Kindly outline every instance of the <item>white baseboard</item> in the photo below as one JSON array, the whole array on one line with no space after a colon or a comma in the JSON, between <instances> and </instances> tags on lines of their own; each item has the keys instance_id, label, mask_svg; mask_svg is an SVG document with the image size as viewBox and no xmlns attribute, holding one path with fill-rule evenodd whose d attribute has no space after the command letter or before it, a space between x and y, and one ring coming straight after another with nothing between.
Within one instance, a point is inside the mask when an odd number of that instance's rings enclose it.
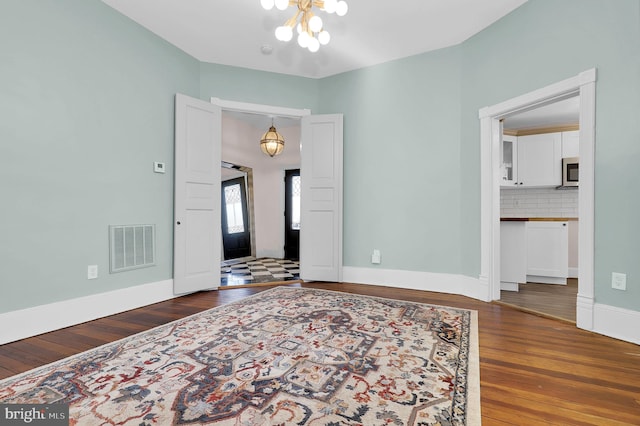
<instances>
[{"instance_id":1,"label":"white baseboard","mask_svg":"<svg viewBox=\"0 0 640 426\"><path fill-rule=\"evenodd\" d=\"M166 280L39 306L0 314L0 324L11 324L0 328L0 344L3 344L115 314L177 297L173 292L173 280ZM343 267L343 282L349 282L463 295L488 302L488 284L481 278L477 279L463 275L370 268ZM578 296L578 327L624 341L640 344L640 312L601 304L593 303L593 299Z\"/></svg>"},{"instance_id":2,"label":"white baseboard","mask_svg":"<svg viewBox=\"0 0 640 426\"><path fill-rule=\"evenodd\" d=\"M488 291L488 283L481 278L475 279L464 275L370 268L343 267L343 282L377 285L398 288L402 288L462 295L489 302ZM592 298L577 296L577 326L583 329L633 343L640 344L640 328L636 325L640 323L640 311L635 311L594 303Z\"/></svg>"},{"instance_id":3,"label":"white baseboard","mask_svg":"<svg viewBox=\"0 0 640 426\"><path fill-rule=\"evenodd\" d=\"M519 283L501 281L500 284L500 288L501 290L517 292L519 291Z\"/></svg>"},{"instance_id":4,"label":"white baseboard","mask_svg":"<svg viewBox=\"0 0 640 426\"><path fill-rule=\"evenodd\" d=\"M343 267L343 282L378 285L391 287L430 291L462 295L485 301L489 300L488 295L488 284L482 280L458 274L437 273L417 271L396 270L373 268Z\"/></svg>"},{"instance_id":5,"label":"white baseboard","mask_svg":"<svg viewBox=\"0 0 640 426\"><path fill-rule=\"evenodd\" d=\"M566 285L567 283L566 278L550 277L546 276L526 275L527 282L534 283L539 283L559 285Z\"/></svg>"},{"instance_id":6,"label":"white baseboard","mask_svg":"<svg viewBox=\"0 0 640 426\"><path fill-rule=\"evenodd\" d=\"M0 344L3 344L74 325L177 297L173 292L173 280L165 280L87 296L24 309L0 314L0 324L4 324L0 331Z\"/></svg>"},{"instance_id":7,"label":"white baseboard","mask_svg":"<svg viewBox=\"0 0 640 426\"><path fill-rule=\"evenodd\" d=\"M640 327L637 326L640 324L640 311L635 311L607 305L595 303L593 312L594 316L593 331L597 333L601 334L621 340L637 344L640 344Z\"/></svg>"},{"instance_id":8,"label":"white baseboard","mask_svg":"<svg viewBox=\"0 0 640 426\"><path fill-rule=\"evenodd\" d=\"M578 278L579 274L579 268L577 267L569 267L568 270L568 278Z\"/></svg>"}]
</instances>

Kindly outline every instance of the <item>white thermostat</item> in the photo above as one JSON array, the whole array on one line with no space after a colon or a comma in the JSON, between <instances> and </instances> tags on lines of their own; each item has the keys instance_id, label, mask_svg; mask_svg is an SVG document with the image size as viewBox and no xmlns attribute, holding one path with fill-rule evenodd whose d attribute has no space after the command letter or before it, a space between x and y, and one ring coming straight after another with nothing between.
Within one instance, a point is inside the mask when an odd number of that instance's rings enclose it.
<instances>
[{"instance_id":1,"label":"white thermostat","mask_svg":"<svg viewBox=\"0 0 640 426\"><path fill-rule=\"evenodd\" d=\"M165 173L165 164L161 162L154 162L154 172L159 173Z\"/></svg>"}]
</instances>

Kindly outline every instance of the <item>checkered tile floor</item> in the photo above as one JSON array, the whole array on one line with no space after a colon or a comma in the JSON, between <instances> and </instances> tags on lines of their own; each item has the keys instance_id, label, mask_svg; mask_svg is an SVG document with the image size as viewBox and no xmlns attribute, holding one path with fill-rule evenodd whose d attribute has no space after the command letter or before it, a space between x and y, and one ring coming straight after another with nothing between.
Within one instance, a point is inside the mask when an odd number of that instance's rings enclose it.
<instances>
[{"instance_id":1,"label":"checkered tile floor","mask_svg":"<svg viewBox=\"0 0 640 426\"><path fill-rule=\"evenodd\" d=\"M284 259L262 258L248 260L236 262L223 262L221 266L221 286L228 286L272 282L295 280L299 280L299 262Z\"/></svg>"}]
</instances>

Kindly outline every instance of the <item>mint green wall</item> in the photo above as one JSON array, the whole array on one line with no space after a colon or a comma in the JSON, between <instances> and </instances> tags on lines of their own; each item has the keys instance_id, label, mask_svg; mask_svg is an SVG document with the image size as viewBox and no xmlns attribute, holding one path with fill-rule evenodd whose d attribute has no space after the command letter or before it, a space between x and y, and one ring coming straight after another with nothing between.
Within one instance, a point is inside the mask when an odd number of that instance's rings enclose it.
<instances>
[{"instance_id":1,"label":"mint green wall","mask_svg":"<svg viewBox=\"0 0 640 426\"><path fill-rule=\"evenodd\" d=\"M640 311L640 222L635 218L640 202L634 183L640 182L640 119L640 0L533 0L461 45L319 80L261 72L213 64L201 64L97 0L5 0L0 18L0 172L3 206L0 210L1 312L172 278L173 129L173 99L176 91L207 100L212 96L239 101L344 113L345 139L344 261L346 266L454 273L478 277L480 265L479 109L522 94L594 67L598 68L596 154L596 302ZM119 274L108 274L108 224L157 223L158 266ZM611 271L628 273L628 292L610 290ZM152 161L165 161L168 167L166 175L152 174ZM99 264L100 279L86 280L86 266ZM382 265L370 265L370 255L373 248L382 250Z\"/></svg>"},{"instance_id":2,"label":"mint green wall","mask_svg":"<svg viewBox=\"0 0 640 426\"><path fill-rule=\"evenodd\" d=\"M456 273L460 271L460 164L460 49L449 48L323 79L320 94L322 112L344 112L344 266ZM373 248L381 250L382 261L381 265L371 265L370 258Z\"/></svg>"},{"instance_id":3,"label":"mint green wall","mask_svg":"<svg viewBox=\"0 0 640 426\"><path fill-rule=\"evenodd\" d=\"M169 278L172 274L172 246L173 188L172 184L174 95L177 91L197 97L199 93L199 63L97 0L3 0L0 21L0 172L2 207L0 211L0 313ZM157 227L157 266L118 274L108 274L108 224L156 223ZM169 169L165 175L153 174L153 161L165 161ZM87 267L90 263L99 265L99 279L87 281Z\"/></svg>"},{"instance_id":4,"label":"mint green wall","mask_svg":"<svg viewBox=\"0 0 640 426\"><path fill-rule=\"evenodd\" d=\"M281 74L272 73L216 64L202 63L200 74L200 95L202 99L208 101L211 97L215 97L226 100L302 109L310 109L315 113L318 108L317 100L318 96L319 80Z\"/></svg>"},{"instance_id":5,"label":"mint green wall","mask_svg":"<svg viewBox=\"0 0 640 426\"><path fill-rule=\"evenodd\" d=\"M462 186L462 210L469 215L461 222L463 273L475 276L479 270L479 156L480 151L478 109L484 106L492 105L575 75L590 68L597 68L596 117L595 230L595 266L596 302L640 311L640 223L637 219L640 203L637 186L640 182L640 168L636 166L640 158L640 7L639 0L621 0L613 2L604 0L531 0L512 13L462 45L462 117L461 160L462 180L473 184ZM614 271L628 274L626 292L611 289L611 275Z\"/></svg>"},{"instance_id":6,"label":"mint green wall","mask_svg":"<svg viewBox=\"0 0 640 426\"><path fill-rule=\"evenodd\" d=\"M598 68L596 136L596 302L640 311L640 221L634 219L640 209L640 200L635 183L640 182L640 168L634 166L640 156L639 120L640 102L640 1L636 0L531 0L517 10L459 46L321 79L320 102L321 112L343 112L345 116L345 185L344 262L346 266L376 268L370 264L370 251L376 247L383 252L381 268L421 271L459 273L477 278L480 271L480 140L478 110L573 76L592 67ZM628 273L628 291L622 292L610 289L611 271Z\"/></svg>"}]
</instances>

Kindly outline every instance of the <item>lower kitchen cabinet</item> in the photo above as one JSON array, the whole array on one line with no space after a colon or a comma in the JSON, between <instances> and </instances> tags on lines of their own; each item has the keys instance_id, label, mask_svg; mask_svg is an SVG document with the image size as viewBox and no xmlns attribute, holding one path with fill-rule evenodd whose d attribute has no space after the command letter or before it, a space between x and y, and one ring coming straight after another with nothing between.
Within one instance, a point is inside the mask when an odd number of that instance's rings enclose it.
<instances>
[{"instance_id":1,"label":"lower kitchen cabinet","mask_svg":"<svg viewBox=\"0 0 640 426\"><path fill-rule=\"evenodd\" d=\"M500 278L501 284L501 290L518 291L518 283L525 283L527 263L526 254L526 222L522 221L502 221L500 226L501 248L501 274Z\"/></svg>"},{"instance_id":2,"label":"lower kitchen cabinet","mask_svg":"<svg viewBox=\"0 0 640 426\"><path fill-rule=\"evenodd\" d=\"M535 282L553 284L566 284L566 280L568 276L568 224L564 221L528 221L526 229L526 259L527 257L526 278L527 282Z\"/></svg>"}]
</instances>

